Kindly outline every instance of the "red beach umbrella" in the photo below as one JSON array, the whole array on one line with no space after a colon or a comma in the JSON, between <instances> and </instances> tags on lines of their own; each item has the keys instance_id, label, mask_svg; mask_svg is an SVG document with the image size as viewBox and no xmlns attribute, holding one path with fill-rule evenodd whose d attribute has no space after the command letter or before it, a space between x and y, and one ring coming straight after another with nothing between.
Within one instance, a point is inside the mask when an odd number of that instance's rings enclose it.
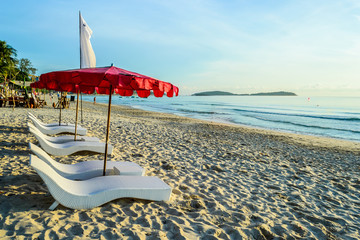
<instances>
[{"instance_id":1,"label":"red beach umbrella","mask_svg":"<svg viewBox=\"0 0 360 240\"><path fill-rule=\"evenodd\" d=\"M79 95L79 92L90 94L94 93L95 91L99 94L108 94L109 98L107 128L103 174L105 177L106 171L107 152L110 124L111 102L111 97L114 92L122 96L132 96L135 90L139 97L145 98L149 96L152 90L155 97L162 97L165 92L168 97L178 96L179 88L170 83L137 73L112 66L111 67L91 68L85 68L61 71L56 71L42 74L39 81L31 84L30 86L34 88L45 88L49 90L65 91L70 92L75 92ZM77 122L77 113L76 115L76 124ZM78 103L77 105L77 112L78 110Z\"/></svg>"},{"instance_id":2,"label":"red beach umbrella","mask_svg":"<svg viewBox=\"0 0 360 240\"><path fill-rule=\"evenodd\" d=\"M61 92L61 98L62 96L62 88L61 90L57 84L48 83L50 84L45 84L45 81L39 81L41 80L34 82L30 84L31 89L32 88L45 89L59 91ZM59 111L60 109L59 122L59 127L61 124L61 112L62 106L60 106ZM75 137L76 139L76 135L75 133Z\"/></svg>"},{"instance_id":3,"label":"red beach umbrella","mask_svg":"<svg viewBox=\"0 0 360 240\"><path fill-rule=\"evenodd\" d=\"M86 68L62 71L49 72L40 76L40 81L36 82L39 86L44 85L46 89L59 90L70 92L75 92L79 91L83 93L93 94L95 91L100 94L110 94L110 85L114 91L122 96L132 96L133 92L136 91L139 97L149 97L151 89L156 97L162 97L165 91L168 97L171 97L178 94L178 88L170 83L164 82L154 78L130 71L112 66L111 67L93 68Z\"/></svg>"}]
</instances>

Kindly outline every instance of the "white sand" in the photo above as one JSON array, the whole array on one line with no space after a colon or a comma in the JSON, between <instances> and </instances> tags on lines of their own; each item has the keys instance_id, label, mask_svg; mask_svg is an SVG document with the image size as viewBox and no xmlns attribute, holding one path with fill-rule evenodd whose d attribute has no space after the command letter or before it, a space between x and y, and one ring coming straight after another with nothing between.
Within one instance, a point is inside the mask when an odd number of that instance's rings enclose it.
<instances>
[{"instance_id":1,"label":"white sand","mask_svg":"<svg viewBox=\"0 0 360 240\"><path fill-rule=\"evenodd\" d=\"M26 115L29 110L45 122L57 122L59 111L49 107L39 109L13 108L0 108L0 239L56 239L60 238L79 239L93 238L110 239L297 239L360 239L360 143L230 126L122 107L112 107L110 141L115 148L111 159L115 161L131 160L146 168L146 175L158 176L173 188L171 200L167 202L155 202L132 199L119 199L90 210L73 210L60 206L53 211L46 210L54 202L42 180L29 165L29 153L28 142L38 143L26 128ZM106 107L100 104L84 103L84 121L81 125L89 130L89 135L105 140L106 116ZM64 157L54 157L58 162L73 163L90 159L103 159L102 155L73 155ZM74 122L75 115L73 102L70 109L63 111L64 122Z\"/></svg>"}]
</instances>

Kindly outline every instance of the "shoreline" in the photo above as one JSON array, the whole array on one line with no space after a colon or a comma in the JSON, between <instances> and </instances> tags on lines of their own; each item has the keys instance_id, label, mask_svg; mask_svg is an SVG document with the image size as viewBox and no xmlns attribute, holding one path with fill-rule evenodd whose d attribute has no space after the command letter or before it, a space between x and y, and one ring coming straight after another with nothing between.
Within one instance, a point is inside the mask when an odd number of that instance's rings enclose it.
<instances>
[{"instance_id":1,"label":"shoreline","mask_svg":"<svg viewBox=\"0 0 360 240\"><path fill-rule=\"evenodd\" d=\"M259 239L282 238L331 239L356 239L360 232L360 144L347 141L222 124L162 113L146 111L112 104L110 142L115 147L110 161L132 161L146 169L146 176L157 176L173 188L170 202L154 202L135 199L118 199L90 210L73 210L60 206L53 211L46 210L54 202L42 180L29 165L28 141L37 144L36 139L28 132L26 114L31 112L47 123L57 121L59 111L52 108L50 103L43 109L1 108L0 125L1 150L0 173L0 238L8 239L19 238L92 238L115 239L128 238L151 239ZM88 129L90 135L105 140L107 105L83 101L84 122L79 124ZM52 157L57 161L69 164L91 159L102 160L103 154ZM75 118L75 105L72 101L69 109L63 110L62 121L73 123Z\"/></svg>"}]
</instances>

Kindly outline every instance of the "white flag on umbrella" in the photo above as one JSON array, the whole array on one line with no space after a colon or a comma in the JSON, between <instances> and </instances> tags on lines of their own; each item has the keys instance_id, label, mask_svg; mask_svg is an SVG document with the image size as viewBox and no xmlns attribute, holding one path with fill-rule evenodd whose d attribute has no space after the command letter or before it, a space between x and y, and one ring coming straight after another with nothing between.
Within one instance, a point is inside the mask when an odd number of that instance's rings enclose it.
<instances>
[{"instance_id":1,"label":"white flag on umbrella","mask_svg":"<svg viewBox=\"0 0 360 240\"><path fill-rule=\"evenodd\" d=\"M79 13L80 35L80 68L91 68L96 67L96 59L90 40L91 34L92 36L92 31L83 18L82 19L81 13Z\"/></svg>"}]
</instances>

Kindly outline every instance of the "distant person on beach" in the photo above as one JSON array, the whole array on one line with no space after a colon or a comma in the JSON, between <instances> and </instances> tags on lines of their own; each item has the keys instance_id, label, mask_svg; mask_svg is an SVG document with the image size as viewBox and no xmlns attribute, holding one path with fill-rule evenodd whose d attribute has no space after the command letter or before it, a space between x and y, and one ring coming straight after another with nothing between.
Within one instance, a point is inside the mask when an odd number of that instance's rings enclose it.
<instances>
[{"instance_id":1,"label":"distant person on beach","mask_svg":"<svg viewBox=\"0 0 360 240\"><path fill-rule=\"evenodd\" d=\"M94 97L94 104L96 104L96 97Z\"/></svg>"}]
</instances>

